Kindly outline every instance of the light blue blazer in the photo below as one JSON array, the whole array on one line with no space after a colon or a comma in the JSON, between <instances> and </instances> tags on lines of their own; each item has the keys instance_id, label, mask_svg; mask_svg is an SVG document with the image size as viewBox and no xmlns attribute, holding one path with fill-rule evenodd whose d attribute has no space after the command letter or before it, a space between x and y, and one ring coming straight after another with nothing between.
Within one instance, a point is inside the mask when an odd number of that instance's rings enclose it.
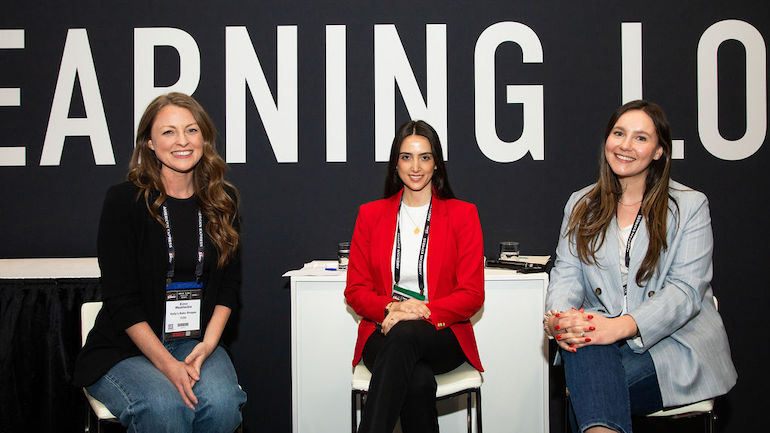
<instances>
[{"instance_id":1,"label":"light blue blazer","mask_svg":"<svg viewBox=\"0 0 770 433\"><path fill-rule=\"evenodd\" d=\"M669 191L679 208L670 199L667 226L668 249L662 252L654 275L640 288L636 283L636 275L646 253L649 241L646 224L640 224L632 245L628 277L628 312L636 322L642 339L627 340L637 354L648 350L654 362L664 406L668 407L691 403L724 394L735 384L737 377L723 323L715 307L711 285L713 240L708 202L705 195L671 180ZM597 264L585 264L579 261L575 248L566 236L567 222L574 206L594 186L592 185L572 194L565 207L555 263L551 272L545 310L568 310L574 307L612 317L622 314L623 292L619 263L621 255L616 218L607 228L605 240L595 256Z\"/></svg>"}]
</instances>

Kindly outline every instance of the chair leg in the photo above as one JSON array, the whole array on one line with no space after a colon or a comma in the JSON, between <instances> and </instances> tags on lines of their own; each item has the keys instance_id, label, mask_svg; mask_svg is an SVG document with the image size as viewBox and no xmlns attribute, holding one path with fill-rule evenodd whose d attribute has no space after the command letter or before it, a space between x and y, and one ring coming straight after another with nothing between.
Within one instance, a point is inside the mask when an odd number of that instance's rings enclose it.
<instances>
[{"instance_id":1,"label":"chair leg","mask_svg":"<svg viewBox=\"0 0 770 433\"><path fill-rule=\"evenodd\" d=\"M86 433L90 433L91 427L91 410L89 405L87 401L86 403L86 415L85 419L84 432Z\"/></svg>"},{"instance_id":2,"label":"chair leg","mask_svg":"<svg viewBox=\"0 0 770 433\"><path fill-rule=\"evenodd\" d=\"M355 391L351 391L351 418L352 422L351 431L353 433L357 433L357 402L356 393Z\"/></svg>"},{"instance_id":3,"label":"chair leg","mask_svg":"<svg viewBox=\"0 0 770 433\"><path fill-rule=\"evenodd\" d=\"M570 425L570 409L569 411L570 398L568 394L565 397L564 404L563 429L563 433L569 433L571 432Z\"/></svg>"},{"instance_id":4,"label":"chair leg","mask_svg":"<svg viewBox=\"0 0 770 433\"><path fill-rule=\"evenodd\" d=\"M467 432L469 433L473 433L472 430L472 390L468 390L466 394L467 398Z\"/></svg>"},{"instance_id":5,"label":"chair leg","mask_svg":"<svg viewBox=\"0 0 770 433\"><path fill-rule=\"evenodd\" d=\"M477 433L482 433L482 408L481 389L477 387L476 392L476 413Z\"/></svg>"}]
</instances>

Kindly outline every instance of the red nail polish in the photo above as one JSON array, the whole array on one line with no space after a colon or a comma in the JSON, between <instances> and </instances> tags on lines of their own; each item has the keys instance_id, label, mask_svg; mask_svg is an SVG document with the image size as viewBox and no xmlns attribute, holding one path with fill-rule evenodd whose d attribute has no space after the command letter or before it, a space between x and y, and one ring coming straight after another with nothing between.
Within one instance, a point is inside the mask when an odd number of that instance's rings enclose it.
<instances>
[{"instance_id":1,"label":"red nail polish","mask_svg":"<svg viewBox=\"0 0 770 433\"><path fill-rule=\"evenodd\" d=\"M591 338L585 338L585 342L590 342L591 340Z\"/></svg>"},{"instance_id":2,"label":"red nail polish","mask_svg":"<svg viewBox=\"0 0 770 433\"><path fill-rule=\"evenodd\" d=\"M572 352L575 353L576 353L577 349L573 348Z\"/></svg>"},{"instance_id":3,"label":"red nail polish","mask_svg":"<svg viewBox=\"0 0 770 433\"><path fill-rule=\"evenodd\" d=\"M582 307L578 310L582 312L584 309L583 307Z\"/></svg>"},{"instance_id":4,"label":"red nail polish","mask_svg":"<svg viewBox=\"0 0 770 433\"><path fill-rule=\"evenodd\" d=\"M554 328L555 330L559 330L560 328L559 324L558 326L557 324Z\"/></svg>"},{"instance_id":5,"label":"red nail polish","mask_svg":"<svg viewBox=\"0 0 770 433\"><path fill-rule=\"evenodd\" d=\"M589 326L589 331L594 331L595 329L595 327L591 326L590 328Z\"/></svg>"},{"instance_id":6,"label":"red nail polish","mask_svg":"<svg viewBox=\"0 0 770 433\"><path fill-rule=\"evenodd\" d=\"M573 311L577 311L576 310L573 306L572 309Z\"/></svg>"},{"instance_id":7,"label":"red nail polish","mask_svg":"<svg viewBox=\"0 0 770 433\"><path fill-rule=\"evenodd\" d=\"M555 337L557 340L562 338L562 335L558 334L560 335L556 335L556 337Z\"/></svg>"},{"instance_id":8,"label":"red nail polish","mask_svg":"<svg viewBox=\"0 0 770 433\"><path fill-rule=\"evenodd\" d=\"M589 314L587 317L588 319L592 319L593 317L594 316Z\"/></svg>"},{"instance_id":9,"label":"red nail polish","mask_svg":"<svg viewBox=\"0 0 770 433\"><path fill-rule=\"evenodd\" d=\"M571 343L569 343L569 347L572 347L574 345Z\"/></svg>"},{"instance_id":10,"label":"red nail polish","mask_svg":"<svg viewBox=\"0 0 770 433\"><path fill-rule=\"evenodd\" d=\"M555 317L559 318L557 317L560 317L560 315L561 314L557 313L556 312Z\"/></svg>"}]
</instances>

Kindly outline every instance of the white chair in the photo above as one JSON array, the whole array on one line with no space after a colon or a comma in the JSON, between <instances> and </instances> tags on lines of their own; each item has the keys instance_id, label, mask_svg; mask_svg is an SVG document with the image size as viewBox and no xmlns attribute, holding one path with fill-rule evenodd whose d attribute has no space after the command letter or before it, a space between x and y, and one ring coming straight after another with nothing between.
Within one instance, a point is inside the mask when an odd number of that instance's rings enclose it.
<instances>
[{"instance_id":1,"label":"white chair","mask_svg":"<svg viewBox=\"0 0 770 433\"><path fill-rule=\"evenodd\" d=\"M467 425L468 433L472 433L472 393L476 395L476 433L482 433L481 388L483 378L479 371L466 362L450 372L434 376L437 384L436 400L441 400L464 394L467 394ZM358 425L357 406L361 406L362 410L365 403L365 396L368 391L371 377L371 373L364 364L360 363L354 369L352 381L351 404L352 432L356 433Z\"/></svg>"},{"instance_id":2,"label":"white chair","mask_svg":"<svg viewBox=\"0 0 770 433\"><path fill-rule=\"evenodd\" d=\"M91 427L92 418L91 414L93 410L97 423L97 433L101 433L103 423L119 424L119 420L109 411L106 406L87 392L86 388L82 388L89 405L86 411L85 433L91 433ZM94 325L96 317L102 306L102 302L86 302L81 307L81 327L82 345L84 345L89 332Z\"/></svg>"},{"instance_id":3,"label":"white chair","mask_svg":"<svg viewBox=\"0 0 770 433\"><path fill-rule=\"evenodd\" d=\"M87 392L86 388L82 388L90 407L86 409L86 414L85 433L91 433L92 410L96 418L97 422L97 433L102 433L102 425L107 424L120 425L119 421L109 410L106 406ZM93 327L98 313L102 307L102 302L87 302L81 305L81 331L82 345L84 345L89 332ZM241 423L235 432L242 432L242 424Z\"/></svg>"},{"instance_id":4,"label":"white chair","mask_svg":"<svg viewBox=\"0 0 770 433\"><path fill-rule=\"evenodd\" d=\"M678 407L666 408L647 415L648 418L667 418L676 419L703 416L704 418L705 431L708 433L713 433L716 416L714 413L714 398ZM718 311L718 301L716 296L713 296L714 307Z\"/></svg>"},{"instance_id":5,"label":"white chair","mask_svg":"<svg viewBox=\"0 0 770 433\"><path fill-rule=\"evenodd\" d=\"M646 418L657 419L673 419L692 418L701 416L704 417L704 425L706 433L713 433L716 416L714 412L714 399L709 399L681 406L665 408L653 413L646 415ZM568 417L569 391L567 388L566 393L567 400L565 403L565 431L569 428ZM715 295L713 298L714 306L718 311L718 301Z\"/></svg>"},{"instance_id":6,"label":"white chair","mask_svg":"<svg viewBox=\"0 0 770 433\"><path fill-rule=\"evenodd\" d=\"M655 419L673 419L692 418L701 416L704 417L705 433L713 433L716 416L713 411L714 405L714 399L709 399L703 401L681 406L665 408L645 416L646 418ZM569 432L569 392L567 389L566 396L564 422L564 428L565 432Z\"/></svg>"},{"instance_id":7,"label":"white chair","mask_svg":"<svg viewBox=\"0 0 770 433\"><path fill-rule=\"evenodd\" d=\"M668 418L673 419L697 417L702 416L704 419L705 431L708 433L713 433L714 429L714 425L716 417L713 411L714 405L714 399L710 399L678 407L669 408L665 408L646 416L649 418Z\"/></svg>"}]
</instances>

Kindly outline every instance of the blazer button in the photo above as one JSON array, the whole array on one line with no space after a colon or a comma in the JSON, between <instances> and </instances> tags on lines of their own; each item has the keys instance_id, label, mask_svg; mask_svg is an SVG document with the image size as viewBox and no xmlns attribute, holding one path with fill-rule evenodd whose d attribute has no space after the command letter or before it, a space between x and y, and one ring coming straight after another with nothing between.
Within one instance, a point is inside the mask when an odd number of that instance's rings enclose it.
<instances>
[{"instance_id":1,"label":"blazer button","mask_svg":"<svg viewBox=\"0 0 770 433\"><path fill-rule=\"evenodd\" d=\"M648 293L648 297L652 297L655 293L655 291L649 291Z\"/></svg>"},{"instance_id":2,"label":"blazer button","mask_svg":"<svg viewBox=\"0 0 770 433\"><path fill-rule=\"evenodd\" d=\"M600 296L602 292L601 288L596 288L595 290L595 294L598 296Z\"/></svg>"}]
</instances>

